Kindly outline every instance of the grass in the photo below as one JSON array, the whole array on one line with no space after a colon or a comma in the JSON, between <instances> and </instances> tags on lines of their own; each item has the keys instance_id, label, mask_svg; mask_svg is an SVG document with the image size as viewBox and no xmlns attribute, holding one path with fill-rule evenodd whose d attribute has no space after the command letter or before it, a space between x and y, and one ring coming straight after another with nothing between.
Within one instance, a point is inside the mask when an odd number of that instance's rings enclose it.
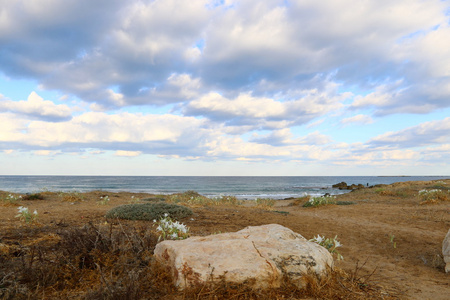
<instances>
[{"instance_id":1,"label":"grass","mask_svg":"<svg viewBox=\"0 0 450 300\"><path fill-rule=\"evenodd\" d=\"M234 196L223 196L211 198L202 195L197 192L193 191L185 191L187 192L174 194L167 196L166 202L171 203L175 203L193 207L202 206L213 206L222 205L235 206L240 205L243 203Z\"/></svg>"},{"instance_id":2,"label":"grass","mask_svg":"<svg viewBox=\"0 0 450 300\"><path fill-rule=\"evenodd\" d=\"M19 201L23 200L21 195L14 194L8 193L2 193L1 200L2 204L5 205L17 205Z\"/></svg>"},{"instance_id":3,"label":"grass","mask_svg":"<svg viewBox=\"0 0 450 300\"><path fill-rule=\"evenodd\" d=\"M133 220L143 220L152 221L164 217L164 214L168 213L171 218L180 219L192 215L193 213L191 209L187 207L179 205L169 203L161 202L155 203L141 203L121 205L110 210L106 213L106 218L113 218Z\"/></svg>"},{"instance_id":4,"label":"grass","mask_svg":"<svg viewBox=\"0 0 450 300\"><path fill-rule=\"evenodd\" d=\"M169 273L152 258L158 236L145 225L126 223L99 225L88 223L81 227L68 227L62 228L55 225L37 228L13 228L3 233L10 238L1 242L16 246L11 251L0 254L0 299L148 299L302 299L306 298L321 299L386 299L387 295L375 284L370 281L371 274L360 276L361 268L357 266L353 272L348 273L338 268L330 271L329 275L318 278L313 274L305 274L302 279L303 288L299 288L299 283L286 277L281 287L267 290L253 289L247 283L237 284L223 282L213 283L209 282L181 291L174 287ZM37 239L44 234L47 238L30 245L25 244L24 237Z\"/></svg>"},{"instance_id":5,"label":"grass","mask_svg":"<svg viewBox=\"0 0 450 300\"><path fill-rule=\"evenodd\" d=\"M435 204L441 202L445 202L450 201L450 192L449 190L437 189L424 189L420 191L419 190L418 198L419 196L420 203L421 205L428 204Z\"/></svg>"},{"instance_id":6,"label":"grass","mask_svg":"<svg viewBox=\"0 0 450 300\"><path fill-rule=\"evenodd\" d=\"M275 205L276 201L275 199L265 198L257 198L255 201L256 207L259 208L267 210L272 210L274 205Z\"/></svg>"},{"instance_id":7,"label":"grass","mask_svg":"<svg viewBox=\"0 0 450 300\"><path fill-rule=\"evenodd\" d=\"M83 201L84 199L84 195L81 193L77 191L72 191L70 192L59 192L58 194L62 201L71 202L76 202Z\"/></svg>"},{"instance_id":8,"label":"grass","mask_svg":"<svg viewBox=\"0 0 450 300\"><path fill-rule=\"evenodd\" d=\"M411 192L410 194L406 189L385 188L377 188L379 189L375 189L375 192L379 194L381 196L388 196L402 198L406 198L411 196Z\"/></svg>"},{"instance_id":9,"label":"grass","mask_svg":"<svg viewBox=\"0 0 450 300\"><path fill-rule=\"evenodd\" d=\"M320 206L329 205L331 204L334 205L338 202L336 202L336 197L334 196L321 196L319 197L313 197L303 204L303 207L316 207Z\"/></svg>"}]
</instances>

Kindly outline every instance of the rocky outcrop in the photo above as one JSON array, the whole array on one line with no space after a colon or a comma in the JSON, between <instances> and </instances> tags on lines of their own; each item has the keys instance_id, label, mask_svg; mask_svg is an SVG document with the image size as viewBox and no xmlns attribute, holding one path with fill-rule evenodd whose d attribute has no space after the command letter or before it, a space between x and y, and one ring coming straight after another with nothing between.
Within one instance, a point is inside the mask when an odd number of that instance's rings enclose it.
<instances>
[{"instance_id":1,"label":"rocky outcrop","mask_svg":"<svg viewBox=\"0 0 450 300\"><path fill-rule=\"evenodd\" d=\"M331 255L325 248L307 240L299 234L278 224L270 224L261 226L249 227L234 233L226 233L201 237L192 237L185 240L165 241L158 244L155 249L155 256L157 260L170 269L176 285L181 288L203 282L224 280L228 282L239 283L246 282L258 288L279 287L284 274L288 275L302 286L302 275L309 272L321 276L333 267L333 259Z\"/></svg>"},{"instance_id":2,"label":"rocky outcrop","mask_svg":"<svg viewBox=\"0 0 450 300\"><path fill-rule=\"evenodd\" d=\"M339 183L332 185L332 188L338 188L340 190L349 190L362 189L366 187L362 184L357 184L359 185L353 184L349 185L345 182L340 182L342 183Z\"/></svg>"},{"instance_id":3,"label":"rocky outcrop","mask_svg":"<svg viewBox=\"0 0 450 300\"><path fill-rule=\"evenodd\" d=\"M450 273L450 229L449 229L443 242L442 250L445 263L445 271L446 273Z\"/></svg>"}]
</instances>

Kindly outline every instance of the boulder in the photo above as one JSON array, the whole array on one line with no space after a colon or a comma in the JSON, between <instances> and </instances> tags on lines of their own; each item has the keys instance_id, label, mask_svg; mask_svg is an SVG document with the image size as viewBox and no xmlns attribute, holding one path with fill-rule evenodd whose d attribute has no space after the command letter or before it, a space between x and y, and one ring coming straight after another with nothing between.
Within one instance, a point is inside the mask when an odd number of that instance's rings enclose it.
<instances>
[{"instance_id":1,"label":"boulder","mask_svg":"<svg viewBox=\"0 0 450 300\"><path fill-rule=\"evenodd\" d=\"M247 227L240 231L233 233L226 233L200 237L192 237L185 240L169 240L161 242L157 245L154 252L157 260L170 269L176 286L182 288L209 281L216 282L222 280L234 283L241 283L245 282L257 288L279 287L285 274L297 282L299 286L303 285L301 278L305 273L311 273L320 276L324 274L333 267L333 259L330 253L323 247L313 242L309 242L305 238L289 229L277 224L270 224L261 226Z\"/></svg>"},{"instance_id":2,"label":"boulder","mask_svg":"<svg viewBox=\"0 0 450 300\"><path fill-rule=\"evenodd\" d=\"M332 185L332 188L337 188L341 190L343 189L347 189L348 187L348 186L346 182L342 182Z\"/></svg>"},{"instance_id":3,"label":"boulder","mask_svg":"<svg viewBox=\"0 0 450 300\"><path fill-rule=\"evenodd\" d=\"M450 273L450 229L449 229L443 242L442 250L445 263L445 271L446 273Z\"/></svg>"}]
</instances>

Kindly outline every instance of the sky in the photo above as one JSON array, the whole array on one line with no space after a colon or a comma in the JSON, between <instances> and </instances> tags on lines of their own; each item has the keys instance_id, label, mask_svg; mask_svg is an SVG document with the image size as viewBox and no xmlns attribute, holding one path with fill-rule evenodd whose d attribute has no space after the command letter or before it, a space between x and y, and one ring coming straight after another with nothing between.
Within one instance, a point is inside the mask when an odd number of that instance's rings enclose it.
<instances>
[{"instance_id":1,"label":"sky","mask_svg":"<svg viewBox=\"0 0 450 300\"><path fill-rule=\"evenodd\" d=\"M450 175L450 1L445 0L169 0L0 0L0 175L244 175L248 176L431 175Z\"/></svg>"}]
</instances>

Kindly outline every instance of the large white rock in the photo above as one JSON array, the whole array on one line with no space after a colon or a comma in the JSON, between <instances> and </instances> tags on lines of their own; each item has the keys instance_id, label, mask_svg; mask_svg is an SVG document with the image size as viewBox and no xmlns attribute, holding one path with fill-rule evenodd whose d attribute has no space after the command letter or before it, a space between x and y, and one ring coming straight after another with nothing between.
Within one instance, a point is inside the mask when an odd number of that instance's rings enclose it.
<instances>
[{"instance_id":1,"label":"large white rock","mask_svg":"<svg viewBox=\"0 0 450 300\"><path fill-rule=\"evenodd\" d=\"M450 272L450 229L449 229L443 242L442 250L445 263L446 263L445 270L446 274Z\"/></svg>"},{"instance_id":2,"label":"large white rock","mask_svg":"<svg viewBox=\"0 0 450 300\"><path fill-rule=\"evenodd\" d=\"M302 285L301 276L308 272L313 272L320 276L333 267L333 259L330 253L323 247L315 243L307 241L305 238L289 229L277 224L270 224L261 226L249 227L234 233L226 233L201 237L192 237L185 240L163 241L157 245L154 252L156 259L171 270L175 283L178 287L182 288L211 280L216 281L223 279L229 282L240 283L246 281L257 288L279 287L284 273Z\"/></svg>"}]
</instances>

